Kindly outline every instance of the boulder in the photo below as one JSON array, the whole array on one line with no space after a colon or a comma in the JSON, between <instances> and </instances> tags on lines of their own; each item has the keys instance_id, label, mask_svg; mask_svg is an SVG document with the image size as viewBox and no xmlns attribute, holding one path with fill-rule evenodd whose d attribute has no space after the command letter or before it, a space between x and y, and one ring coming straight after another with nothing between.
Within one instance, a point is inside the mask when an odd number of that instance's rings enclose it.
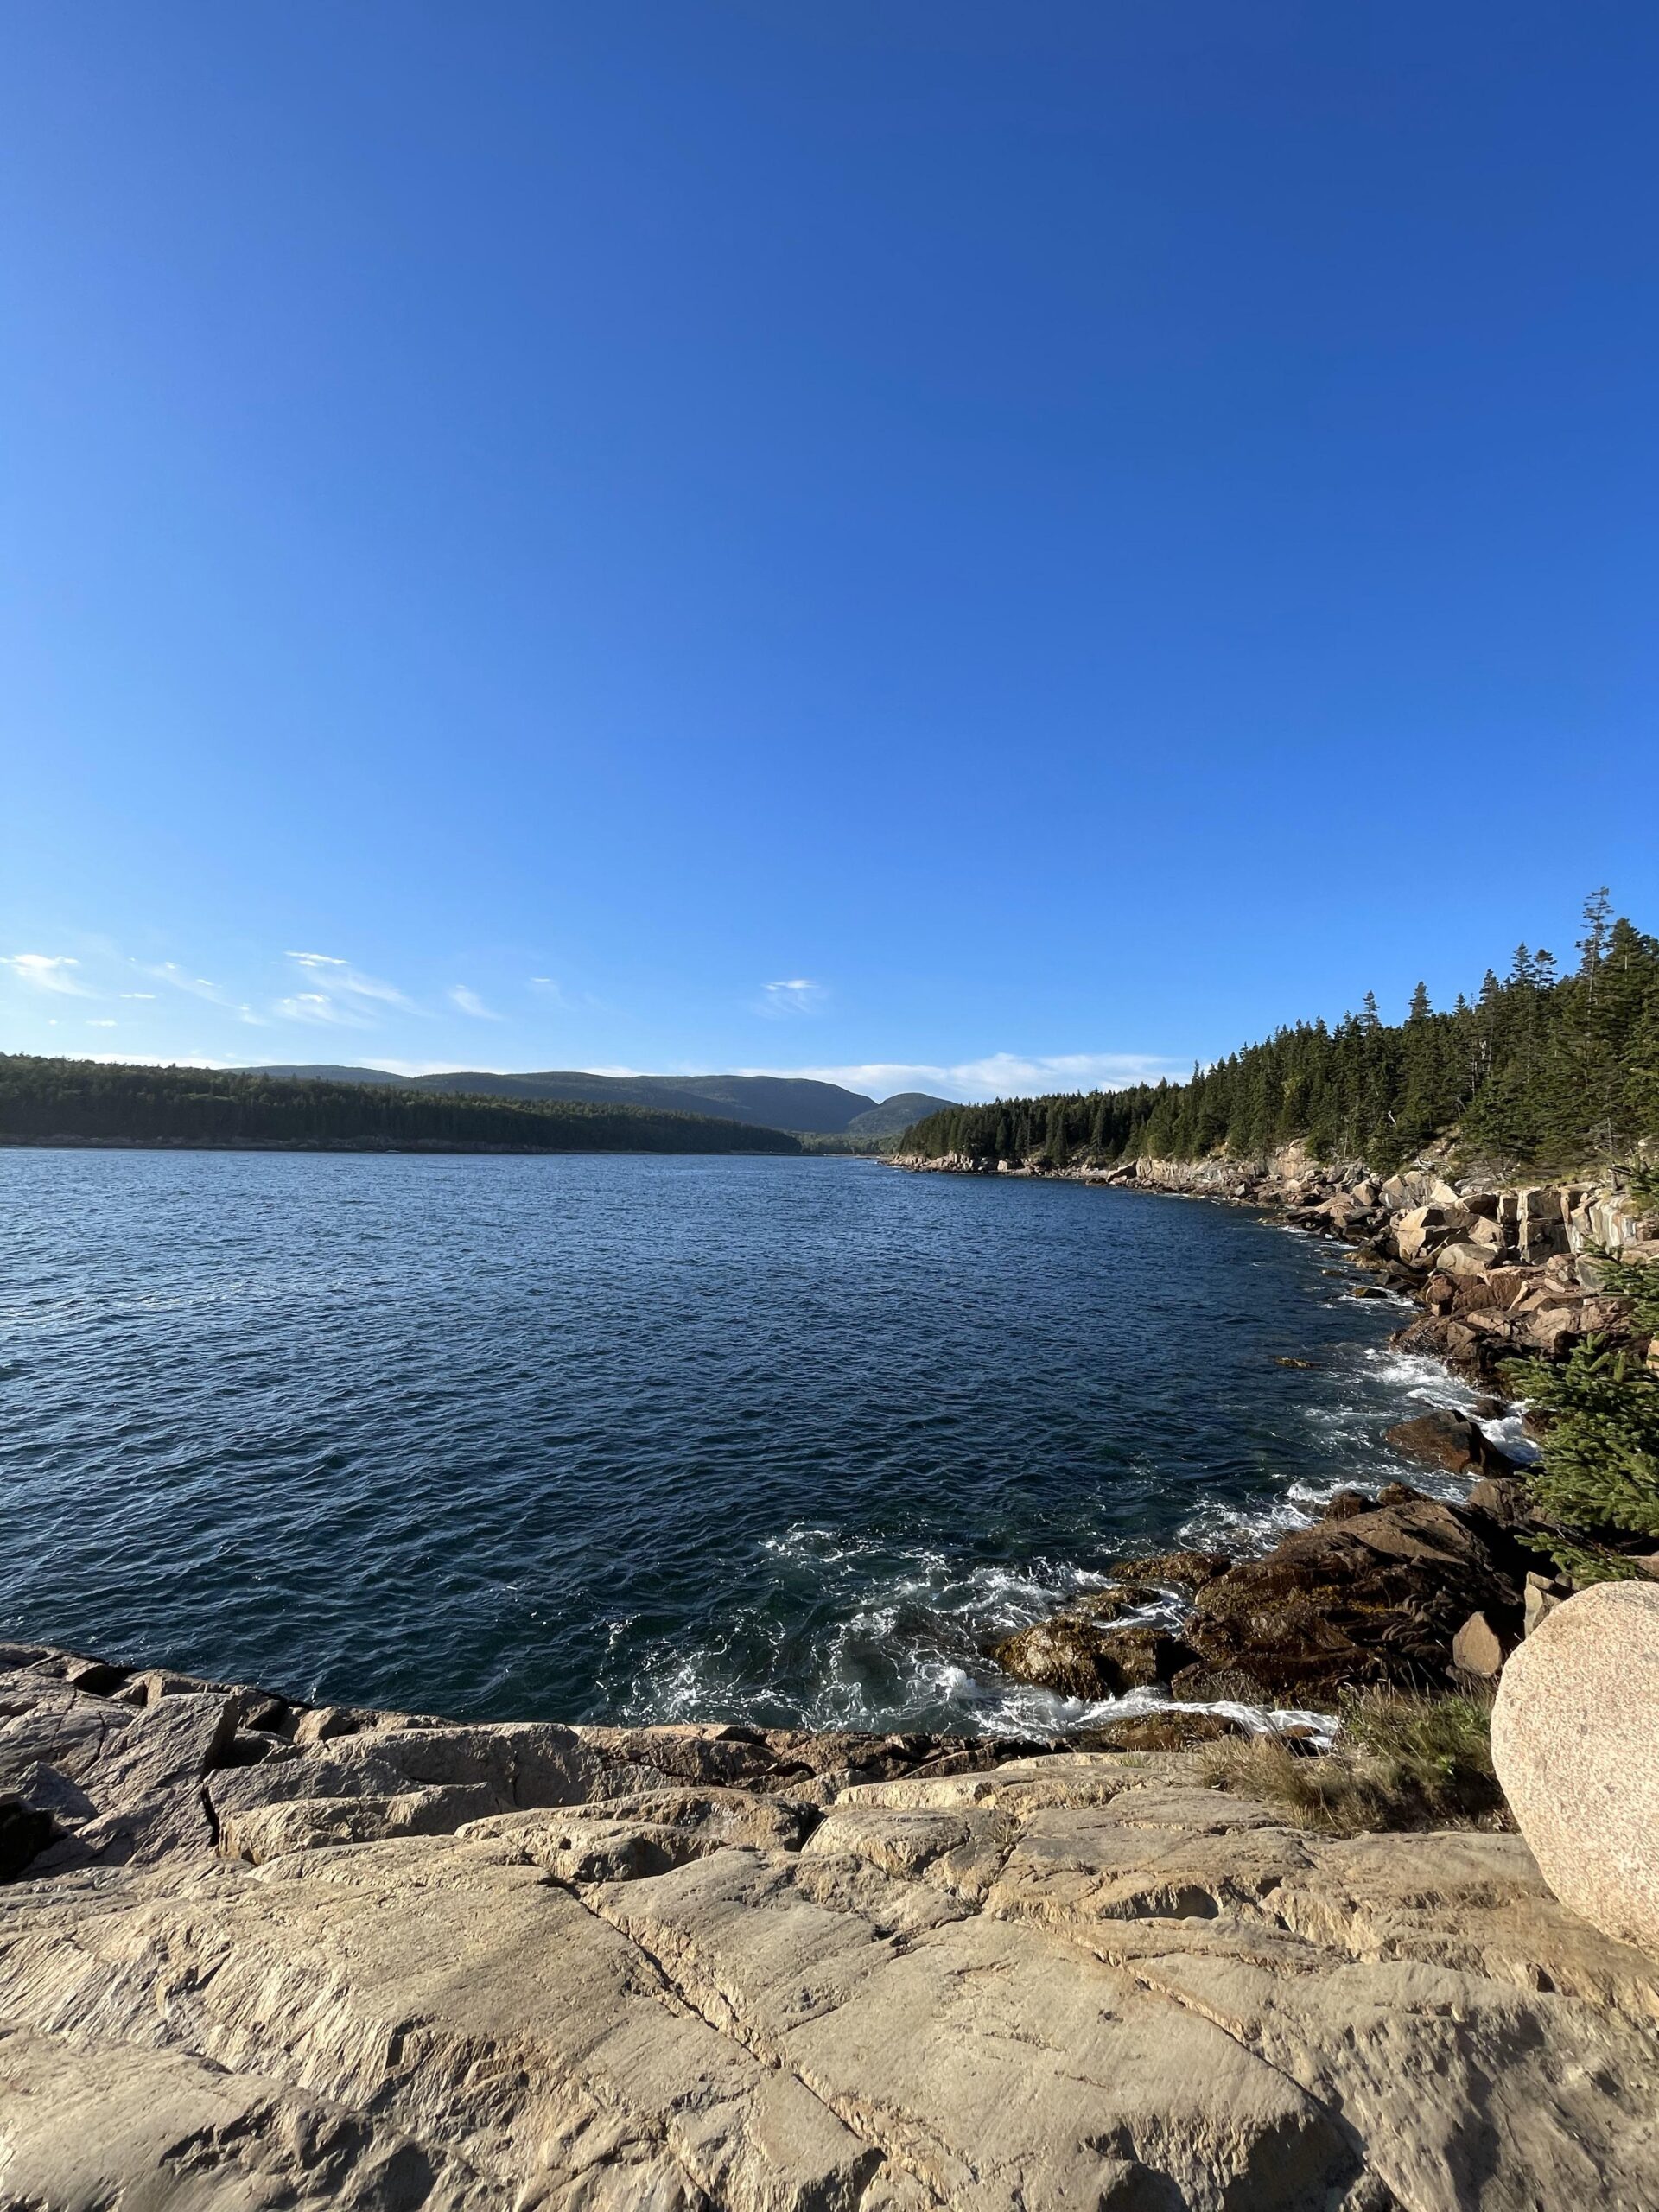
<instances>
[{"instance_id":1,"label":"boulder","mask_svg":"<svg viewBox=\"0 0 1659 2212\"><path fill-rule=\"evenodd\" d=\"M1552 1361L1562 1359L1569 1349L1586 1333L1584 1306L1578 1302L1543 1305L1516 1315L1511 1339L1521 1349Z\"/></svg>"},{"instance_id":2,"label":"boulder","mask_svg":"<svg viewBox=\"0 0 1659 2212\"><path fill-rule=\"evenodd\" d=\"M1163 1603L1163 1592L1158 1588L1143 1583L1116 1583L1101 1590L1086 1592L1073 1599L1066 1608L1068 1613L1100 1624L1117 1618L1125 1613Z\"/></svg>"},{"instance_id":3,"label":"boulder","mask_svg":"<svg viewBox=\"0 0 1659 2212\"><path fill-rule=\"evenodd\" d=\"M1129 1686L1105 1649L1105 1631L1078 1620L1060 1617L1036 1624L995 1643L990 1653L996 1664L1017 1680L1090 1703L1120 1695Z\"/></svg>"},{"instance_id":4,"label":"boulder","mask_svg":"<svg viewBox=\"0 0 1659 2212\"><path fill-rule=\"evenodd\" d=\"M1530 1637L1544 1618L1554 1611L1571 1593L1570 1586L1560 1583L1547 1574L1535 1572L1528 1573L1524 1595L1524 1635Z\"/></svg>"},{"instance_id":5,"label":"boulder","mask_svg":"<svg viewBox=\"0 0 1659 2212\"><path fill-rule=\"evenodd\" d=\"M1513 1462L1488 1440L1478 1424L1455 1411L1441 1408L1393 1425L1385 1433L1385 1441L1403 1455L1452 1472L1475 1471L1484 1475L1500 1476L1513 1472Z\"/></svg>"},{"instance_id":6,"label":"boulder","mask_svg":"<svg viewBox=\"0 0 1659 2212\"><path fill-rule=\"evenodd\" d=\"M1540 1620L1504 1669L1492 1718L1494 1764L1513 1812L1546 1879L1562 1902L1604 1932L1659 1955L1659 1587L1642 1581L1598 1584L1569 1599Z\"/></svg>"},{"instance_id":7,"label":"boulder","mask_svg":"<svg viewBox=\"0 0 1659 2212\"><path fill-rule=\"evenodd\" d=\"M1478 1333L1465 1317L1430 1313L1421 1315L1395 1333L1391 1341L1402 1350L1440 1360L1460 1374L1484 1375L1486 1370L1485 1355Z\"/></svg>"},{"instance_id":8,"label":"boulder","mask_svg":"<svg viewBox=\"0 0 1659 2212\"><path fill-rule=\"evenodd\" d=\"M1191 1662L1195 1654L1179 1637L1154 1626L1113 1628L1105 1636L1106 1656L1132 1688L1167 1683L1179 1667Z\"/></svg>"},{"instance_id":9,"label":"boulder","mask_svg":"<svg viewBox=\"0 0 1659 2212\"><path fill-rule=\"evenodd\" d=\"M1410 1505L1422 1501L1427 1495L1411 1485L1397 1481L1383 1484L1376 1495L1375 1505L1383 1508Z\"/></svg>"},{"instance_id":10,"label":"boulder","mask_svg":"<svg viewBox=\"0 0 1659 2212\"><path fill-rule=\"evenodd\" d=\"M372 1716L350 1707L326 1707L308 1710L299 1718L293 1731L293 1742L302 1747L320 1744L359 1732L372 1723Z\"/></svg>"},{"instance_id":11,"label":"boulder","mask_svg":"<svg viewBox=\"0 0 1659 2212\"><path fill-rule=\"evenodd\" d=\"M1394 1232L1394 1249L1399 1259L1408 1263L1422 1261L1440 1244L1448 1241L1445 1234L1437 1235L1421 1217L1431 1210L1421 1209L1416 1213L1405 1216Z\"/></svg>"},{"instance_id":12,"label":"boulder","mask_svg":"<svg viewBox=\"0 0 1659 2212\"><path fill-rule=\"evenodd\" d=\"M1484 1680L1495 1680L1502 1670L1505 1648L1496 1630L1484 1611L1473 1612L1452 1638L1452 1663L1457 1672Z\"/></svg>"},{"instance_id":13,"label":"boulder","mask_svg":"<svg viewBox=\"0 0 1659 2212\"><path fill-rule=\"evenodd\" d=\"M1380 1201L1390 1212L1398 1213L1431 1205L1455 1206L1460 1203L1458 1193L1430 1170L1411 1170L1389 1178L1381 1185Z\"/></svg>"},{"instance_id":14,"label":"boulder","mask_svg":"<svg viewBox=\"0 0 1659 2212\"><path fill-rule=\"evenodd\" d=\"M1465 1239L1460 1239L1442 1245L1436 1253L1435 1264L1440 1272L1455 1278L1483 1274L1492 1265L1495 1255L1492 1248Z\"/></svg>"},{"instance_id":15,"label":"boulder","mask_svg":"<svg viewBox=\"0 0 1659 2212\"><path fill-rule=\"evenodd\" d=\"M170 1692L137 1712L128 1726L111 1737L93 1764L76 1777L96 1810L73 1834L54 1844L41 1860L48 1867L129 1864L143 1865L213 1854L216 1843L200 1786L208 1772L221 1763L235 1736L238 1700L210 1692Z\"/></svg>"},{"instance_id":16,"label":"boulder","mask_svg":"<svg viewBox=\"0 0 1659 2212\"><path fill-rule=\"evenodd\" d=\"M1554 1255L1564 1254L1569 1249L1568 1227L1562 1192L1557 1187L1548 1186L1519 1191L1516 1194L1516 1243L1522 1260L1535 1264Z\"/></svg>"},{"instance_id":17,"label":"boulder","mask_svg":"<svg viewBox=\"0 0 1659 2212\"><path fill-rule=\"evenodd\" d=\"M1039 1623L999 1642L993 1649L994 1660L1017 1680L1090 1703L1122 1695L1127 1690L1169 1680L1179 1666L1191 1661L1192 1653L1168 1632L1147 1627L1106 1628L1064 1614Z\"/></svg>"}]
</instances>

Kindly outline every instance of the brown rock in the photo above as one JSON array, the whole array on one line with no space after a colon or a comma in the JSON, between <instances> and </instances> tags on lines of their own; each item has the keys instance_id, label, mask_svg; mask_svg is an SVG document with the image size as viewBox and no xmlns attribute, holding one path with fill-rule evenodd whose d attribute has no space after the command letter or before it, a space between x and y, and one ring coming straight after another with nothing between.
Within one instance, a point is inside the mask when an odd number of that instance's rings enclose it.
<instances>
[{"instance_id":1,"label":"brown rock","mask_svg":"<svg viewBox=\"0 0 1659 2212\"><path fill-rule=\"evenodd\" d=\"M1132 1559L1118 1563L1115 1571L1124 1579L1160 1586L1195 1589L1226 1572L1232 1563L1230 1555L1197 1549L1181 1549Z\"/></svg>"},{"instance_id":2,"label":"brown rock","mask_svg":"<svg viewBox=\"0 0 1659 2212\"><path fill-rule=\"evenodd\" d=\"M1216 1683L1224 1676L1260 1686L1275 1700L1330 1700L1341 1688L1374 1684L1430 1688L1444 1681L1456 1632L1477 1606L1506 1633L1518 1633L1528 1556L1491 1518L1421 1497L1295 1532L1262 1558L1243 1561L1198 1592L1183 1634L1199 1656L1198 1667L1177 1670L1172 1687L1183 1698L1228 1696Z\"/></svg>"},{"instance_id":3,"label":"brown rock","mask_svg":"<svg viewBox=\"0 0 1659 2212\"><path fill-rule=\"evenodd\" d=\"M1059 1616L1019 1632L994 1646L992 1656L1001 1668L1019 1680L1089 1702L1122 1695L1128 1689L1167 1681L1178 1668L1193 1656L1188 1648L1169 1632L1149 1627L1103 1628L1070 1616Z\"/></svg>"},{"instance_id":4,"label":"brown rock","mask_svg":"<svg viewBox=\"0 0 1659 2212\"><path fill-rule=\"evenodd\" d=\"M1096 1592L1084 1592L1071 1602L1066 1610L1070 1613L1097 1623L1116 1618L1123 1613L1162 1602L1162 1591L1145 1584L1122 1582Z\"/></svg>"},{"instance_id":5,"label":"brown rock","mask_svg":"<svg viewBox=\"0 0 1659 2212\"><path fill-rule=\"evenodd\" d=\"M301 1716L294 1728L293 1741L302 1748L358 1733L370 1722L371 1717L352 1708L325 1707L309 1709Z\"/></svg>"},{"instance_id":6,"label":"brown rock","mask_svg":"<svg viewBox=\"0 0 1659 2212\"><path fill-rule=\"evenodd\" d=\"M1484 1352L1478 1333L1460 1316L1423 1314L1395 1333L1391 1341L1401 1349L1441 1360L1456 1372L1478 1376L1484 1375Z\"/></svg>"},{"instance_id":7,"label":"brown rock","mask_svg":"<svg viewBox=\"0 0 1659 2212\"><path fill-rule=\"evenodd\" d=\"M1524 1476L1518 1474L1484 1478L1473 1485L1465 1502L1471 1510L1483 1513L1508 1530L1532 1524L1534 1513L1530 1488Z\"/></svg>"},{"instance_id":8,"label":"brown rock","mask_svg":"<svg viewBox=\"0 0 1659 2212\"><path fill-rule=\"evenodd\" d=\"M1076 1750L1123 1752L1179 1751L1248 1733L1241 1723L1230 1717L1173 1705L1158 1711L1106 1722L1066 1735L1066 1745Z\"/></svg>"},{"instance_id":9,"label":"brown rock","mask_svg":"<svg viewBox=\"0 0 1659 2212\"><path fill-rule=\"evenodd\" d=\"M1504 1648L1496 1630L1484 1611L1473 1612L1452 1638L1452 1664L1458 1672L1485 1680L1496 1679L1503 1665Z\"/></svg>"},{"instance_id":10,"label":"brown rock","mask_svg":"<svg viewBox=\"0 0 1659 2212\"><path fill-rule=\"evenodd\" d=\"M1440 1409L1395 1424L1385 1432L1385 1440L1402 1454L1457 1473L1473 1470L1484 1474L1502 1475L1513 1471L1513 1463L1487 1439L1478 1425L1462 1414L1446 1409Z\"/></svg>"},{"instance_id":11,"label":"brown rock","mask_svg":"<svg viewBox=\"0 0 1659 2212\"><path fill-rule=\"evenodd\" d=\"M1530 1637L1544 1618L1559 1606L1571 1592L1569 1587L1544 1573L1530 1573L1527 1575L1524 1594L1523 1635Z\"/></svg>"},{"instance_id":12,"label":"brown rock","mask_svg":"<svg viewBox=\"0 0 1659 2212\"><path fill-rule=\"evenodd\" d=\"M1440 1273L1454 1277L1481 1275L1492 1265L1495 1255L1491 1249L1467 1240L1452 1242L1440 1249L1436 1255L1436 1267Z\"/></svg>"},{"instance_id":13,"label":"brown rock","mask_svg":"<svg viewBox=\"0 0 1659 2212\"><path fill-rule=\"evenodd\" d=\"M1156 1683L1167 1683L1179 1667L1192 1661L1192 1650L1179 1637L1151 1626L1112 1629L1106 1633L1107 1655L1132 1687L1147 1687Z\"/></svg>"},{"instance_id":14,"label":"brown rock","mask_svg":"<svg viewBox=\"0 0 1659 2212\"><path fill-rule=\"evenodd\" d=\"M991 1656L998 1665L1018 1680L1089 1702L1121 1695L1131 1685L1106 1648L1106 1631L1077 1619L1058 1617L1019 1631L994 1645Z\"/></svg>"},{"instance_id":15,"label":"brown rock","mask_svg":"<svg viewBox=\"0 0 1659 2212\"><path fill-rule=\"evenodd\" d=\"M1349 1519L1372 1510L1375 1501L1368 1495L1356 1490L1347 1489L1338 1491L1325 1503L1320 1514L1323 1521L1338 1521Z\"/></svg>"}]
</instances>

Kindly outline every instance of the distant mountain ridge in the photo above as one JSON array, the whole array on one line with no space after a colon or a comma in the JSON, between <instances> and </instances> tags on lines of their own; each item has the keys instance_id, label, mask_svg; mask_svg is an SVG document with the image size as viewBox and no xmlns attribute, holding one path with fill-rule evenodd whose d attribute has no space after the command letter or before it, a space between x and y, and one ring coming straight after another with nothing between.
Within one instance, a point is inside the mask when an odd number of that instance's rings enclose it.
<instances>
[{"instance_id":1,"label":"distant mountain ridge","mask_svg":"<svg viewBox=\"0 0 1659 2212\"><path fill-rule=\"evenodd\" d=\"M274 1077L336 1083L360 1083L461 1096L645 1106L664 1111L721 1116L751 1126L812 1135L876 1137L899 1134L912 1123L954 1103L921 1092L901 1093L881 1102L834 1084L806 1078L727 1075L612 1077L574 1070L521 1072L456 1071L408 1077L364 1066L271 1065L240 1071Z\"/></svg>"},{"instance_id":2,"label":"distant mountain ridge","mask_svg":"<svg viewBox=\"0 0 1659 2212\"><path fill-rule=\"evenodd\" d=\"M435 1091L409 1080L365 1082L356 1070L344 1081L178 1065L154 1067L0 1053L0 1144L97 1144L394 1152L641 1153L800 1154L810 1138L722 1116L678 1113L635 1101L591 1101Z\"/></svg>"}]
</instances>

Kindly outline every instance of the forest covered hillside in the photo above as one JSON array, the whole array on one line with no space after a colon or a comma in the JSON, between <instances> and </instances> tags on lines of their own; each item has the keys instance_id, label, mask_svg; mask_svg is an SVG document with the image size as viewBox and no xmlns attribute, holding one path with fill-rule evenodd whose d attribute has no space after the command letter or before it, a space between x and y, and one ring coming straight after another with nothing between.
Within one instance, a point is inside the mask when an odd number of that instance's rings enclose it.
<instances>
[{"instance_id":1,"label":"forest covered hillside","mask_svg":"<svg viewBox=\"0 0 1659 2212\"><path fill-rule=\"evenodd\" d=\"M718 1117L661 1111L633 1105L460 1096L402 1086L302 1079L178 1066L154 1068L0 1053L0 1142L79 1141L226 1147L284 1145L304 1148L495 1149L557 1152L798 1153L799 1143L787 1134Z\"/></svg>"},{"instance_id":2,"label":"forest covered hillside","mask_svg":"<svg viewBox=\"0 0 1659 2212\"><path fill-rule=\"evenodd\" d=\"M808 1077L724 1075L610 1076L580 1071L440 1072L415 1077L386 1074L372 1067L283 1064L253 1067L245 1072L289 1078L315 1079L482 1097L506 1097L644 1106L664 1111L717 1117L798 1134L868 1136L898 1134L923 1114L950 1102L920 1093L901 1094L880 1103L838 1084Z\"/></svg>"},{"instance_id":3,"label":"forest covered hillside","mask_svg":"<svg viewBox=\"0 0 1659 2212\"><path fill-rule=\"evenodd\" d=\"M1437 1012L1420 983L1402 1021L1385 1022L1372 995L1337 1025L1302 1020L1177 1083L953 1107L915 1123L899 1149L923 1159L957 1154L1066 1166L1075 1161L1198 1157L1219 1149L1251 1156L1300 1138L1319 1156L1357 1159L1390 1170L1434 1141L1453 1135L1462 1159L1538 1170L1618 1162L1659 1133L1659 940L1612 914L1605 890L1587 901L1575 963L1566 971L1549 952L1518 946L1504 978L1490 970L1475 991Z\"/></svg>"}]
</instances>

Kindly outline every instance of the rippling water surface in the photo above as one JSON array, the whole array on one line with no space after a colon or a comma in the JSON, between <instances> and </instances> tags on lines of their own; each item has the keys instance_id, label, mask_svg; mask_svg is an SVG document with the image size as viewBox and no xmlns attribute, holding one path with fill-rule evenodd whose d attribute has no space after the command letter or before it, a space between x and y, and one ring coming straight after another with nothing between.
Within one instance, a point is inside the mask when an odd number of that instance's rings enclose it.
<instances>
[{"instance_id":1,"label":"rippling water surface","mask_svg":"<svg viewBox=\"0 0 1659 2212\"><path fill-rule=\"evenodd\" d=\"M1186 1539L1262 1537L1343 1483L1393 1474L1378 1435L1424 1395L1451 1402L1457 1386L1387 1348L1399 1304L1353 1299L1344 1252L1227 1208L1069 1185L922 1176L847 1160L397 1157L0 1151L0 1477L6 1506L0 1614L5 1631L310 1694L467 1714L1027 1729L1077 1720L1084 1709L1005 1682L982 1655L987 1641L1098 1579L1113 1556Z\"/></svg>"}]
</instances>

